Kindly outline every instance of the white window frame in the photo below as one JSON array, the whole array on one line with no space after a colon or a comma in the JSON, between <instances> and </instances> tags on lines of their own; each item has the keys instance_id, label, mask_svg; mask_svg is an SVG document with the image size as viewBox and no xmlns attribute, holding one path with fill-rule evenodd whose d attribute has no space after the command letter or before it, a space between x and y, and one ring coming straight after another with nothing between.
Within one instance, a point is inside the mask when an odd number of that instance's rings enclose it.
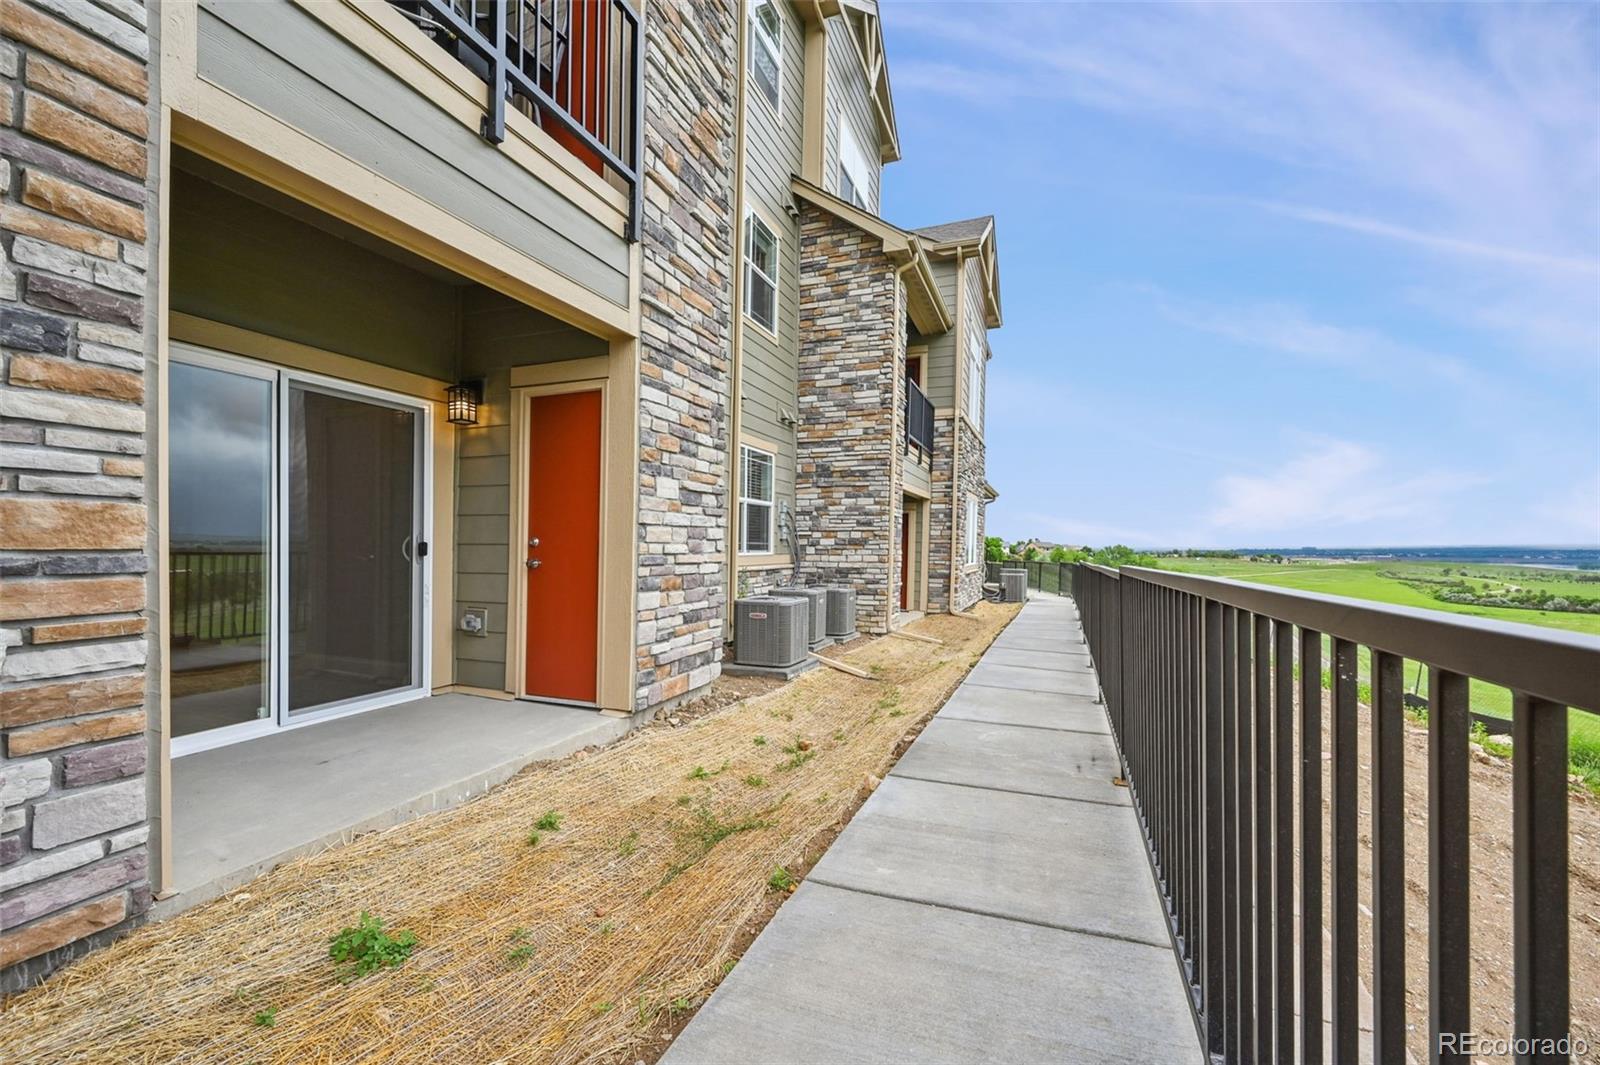
<instances>
[{"instance_id":1,"label":"white window frame","mask_svg":"<svg viewBox=\"0 0 1600 1065\"><path fill-rule=\"evenodd\" d=\"M768 104L781 125L783 89L783 12L778 0L753 0L748 9L750 49L762 48L771 59L776 69L775 84L775 98L769 98L765 89L755 75L756 66L753 57L748 67L750 83L756 88L755 95ZM770 6L777 18L777 31L775 37L768 34L757 13L763 6Z\"/></svg>"},{"instance_id":2,"label":"white window frame","mask_svg":"<svg viewBox=\"0 0 1600 1065\"><path fill-rule=\"evenodd\" d=\"M779 229L770 224L766 218L750 204L746 210L742 247L744 278L743 313L748 319L773 337L777 338L780 301L778 274L781 269L782 241ZM773 272L770 276L756 266L752 254L756 224L771 236L773 244ZM753 281L757 277L770 285L772 292L772 323L764 322L752 312Z\"/></svg>"},{"instance_id":3,"label":"white window frame","mask_svg":"<svg viewBox=\"0 0 1600 1065\"><path fill-rule=\"evenodd\" d=\"M776 453L747 444L740 444L740 477L738 550L740 554L770 554L775 552L776 470ZM753 455L764 458L769 467L768 485L770 497L765 499L754 497L748 494L750 480L747 469ZM766 514L766 548L751 548L749 526L745 519L747 506L764 507Z\"/></svg>"},{"instance_id":4,"label":"white window frame","mask_svg":"<svg viewBox=\"0 0 1600 1065\"><path fill-rule=\"evenodd\" d=\"M983 433L985 398L985 367L987 354L985 341L980 333L971 333L968 342L968 385L965 396L967 417L979 434Z\"/></svg>"},{"instance_id":5,"label":"white window frame","mask_svg":"<svg viewBox=\"0 0 1600 1065\"><path fill-rule=\"evenodd\" d=\"M982 561L979 533L980 517L980 504L977 496L969 493L966 497L966 507L964 536L965 556L965 565L970 566L976 565Z\"/></svg>"},{"instance_id":6,"label":"white window frame","mask_svg":"<svg viewBox=\"0 0 1600 1065\"><path fill-rule=\"evenodd\" d=\"M867 211L876 213L875 184L871 179L872 171L868 156L857 139L854 129L845 116L841 113L839 124L838 171L836 178L836 192L842 198ZM847 176L859 197L854 199L845 192L844 182Z\"/></svg>"}]
</instances>

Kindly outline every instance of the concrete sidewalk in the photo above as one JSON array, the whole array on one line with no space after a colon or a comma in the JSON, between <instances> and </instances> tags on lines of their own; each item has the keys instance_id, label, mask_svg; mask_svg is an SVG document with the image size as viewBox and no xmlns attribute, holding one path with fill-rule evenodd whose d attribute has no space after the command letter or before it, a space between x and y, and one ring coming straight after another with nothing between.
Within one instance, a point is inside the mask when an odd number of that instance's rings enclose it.
<instances>
[{"instance_id":1,"label":"concrete sidewalk","mask_svg":"<svg viewBox=\"0 0 1600 1065\"><path fill-rule=\"evenodd\" d=\"M1068 599L1032 600L993 645L661 1060L664 1065L881 1062L1196 1063L1204 1061L1126 790L1113 784L1117 761L1075 611Z\"/></svg>"}]
</instances>

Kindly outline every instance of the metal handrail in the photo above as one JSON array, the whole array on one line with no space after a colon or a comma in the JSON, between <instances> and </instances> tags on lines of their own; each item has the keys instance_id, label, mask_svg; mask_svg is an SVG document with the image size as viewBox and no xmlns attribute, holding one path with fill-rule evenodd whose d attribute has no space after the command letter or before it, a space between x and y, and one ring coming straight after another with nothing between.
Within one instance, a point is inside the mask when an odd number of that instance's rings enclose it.
<instances>
[{"instance_id":1,"label":"metal handrail","mask_svg":"<svg viewBox=\"0 0 1600 1065\"><path fill-rule=\"evenodd\" d=\"M1570 1035L1567 709L1600 709L1600 638L1169 571L1075 564L1071 586L1203 1042L1211 1057L1225 1061L1324 1061L1324 917L1331 941L1327 964L1330 1062L1406 1060L1404 709L1403 664L1407 658L1428 664L1428 1024L1431 1061L1467 1061L1467 1044L1448 1035L1471 1032L1469 741L1472 679L1512 689L1515 1038L1533 1048L1518 1061L1567 1060L1560 1040ZM1372 1031L1360 1031L1361 831L1371 810ZM1360 648L1371 650L1369 792L1363 796L1358 768ZM1324 666L1329 666L1331 780L1326 827L1323 814Z\"/></svg>"},{"instance_id":2,"label":"metal handrail","mask_svg":"<svg viewBox=\"0 0 1600 1065\"><path fill-rule=\"evenodd\" d=\"M505 137L505 110L508 96L519 96L576 142L575 155L588 154L627 185L629 198L626 238L638 240L642 216L642 171L644 39L640 15L631 0L389 0L412 15L429 35L445 34L467 47L485 66L476 72L489 85L487 108L480 127L483 138L497 144ZM565 101L557 99L564 87Z\"/></svg>"},{"instance_id":3,"label":"metal handrail","mask_svg":"<svg viewBox=\"0 0 1600 1065\"><path fill-rule=\"evenodd\" d=\"M1520 623L1491 620L1423 608L1389 605L1332 595L1284 589L1241 581L1128 566L1121 573L1161 586L1202 595L1227 605L1330 634L1367 646L1471 676L1479 680L1584 709L1600 709L1600 637Z\"/></svg>"}]
</instances>

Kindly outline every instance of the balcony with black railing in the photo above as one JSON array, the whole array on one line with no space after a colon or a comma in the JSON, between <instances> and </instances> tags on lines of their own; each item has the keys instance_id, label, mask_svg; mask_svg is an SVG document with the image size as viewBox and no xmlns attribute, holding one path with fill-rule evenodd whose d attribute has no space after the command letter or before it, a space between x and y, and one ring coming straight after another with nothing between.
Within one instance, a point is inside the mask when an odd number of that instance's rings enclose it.
<instances>
[{"instance_id":1,"label":"balcony with black railing","mask_svg":"<svg viewBox=\"0 0 1600 1065\"><path fill-rule=\"evenodd\" d=\"M932 454L934 407L915 380L907 376L905 398L905 435L907 448L920 448L923 454Z\"/></svg>"},{"instance_id":2,"label":"balcony with black railing","mask_svg":"<svg viewBox=\"0 0 1600 1065\"><path fill-rule=\"evenodd\" d=\"M591 170L625 190L629 199L627 237L637 240L642 205L640 180L643 94L643 31L638 9L630 0L389 0L430 37L487 83L490 90L480 132L492 144L505 139L507 104L527 116Z\"/></svg>"}]
</instances>

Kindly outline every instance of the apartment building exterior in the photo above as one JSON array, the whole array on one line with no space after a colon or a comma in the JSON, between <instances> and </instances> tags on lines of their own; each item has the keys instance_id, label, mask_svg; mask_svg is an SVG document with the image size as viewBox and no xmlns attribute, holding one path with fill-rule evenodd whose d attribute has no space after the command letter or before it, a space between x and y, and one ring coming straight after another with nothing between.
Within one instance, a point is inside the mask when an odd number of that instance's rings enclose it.
<instances>
[{"instance_id":1,"label":"apartment building exterior","mask_svg":"<svg viewBox=\"0 0 1600 1065\"><path fill-rule=\"evenodd\" d=\"M886 628L898 609L956 609L975 600L982 568L963 562L982 521L982 330L999 322L992 225L985 221L915 233L876 215L879 166L899 153L874 4L694 0L205 0L145 6L137 0L0 0L0 350L0 808L0 988L15 989L129 928L184 885L174 862L175 763L285 734L438 696L565 704L623 716L698 694L719 674L729 595L800 560L808 576L881 588L869 625ZM751 318L748 205L777 237L770 331ZM759 117L738 85L771 80L764 28L778 19L780 99ZM905 441L910 381L932 397L915 447ZM916 523L924 545L904 579L897 542ZM771 499L760 499L758 450L770 455ZM801 545L784 557L780 505ZM739 514L769 510L768 540Z\"/></svg>"},{"instance_id":2,"label":"apartment building exterior","mask_svg":"<svg viewBox=\"0 0 1600 1065\"><path fill-rule=\"evenodd\" d=\"M881 633L916 612L965 609L981 597L984 506L994 497L984 463L983 428L989 330L1001 324L995 232L989 217L907 231L880 216L882 169L901 155L879 15L874 3L789 4L778 0L752 0L748 7L747 63L737 190L742 254L734 345L734 428L739 458L730 471L738 501L730 547L730 594L737 596L795 583L843 583L857 588L859 627Z\"/></svg>"}]
</instances>

